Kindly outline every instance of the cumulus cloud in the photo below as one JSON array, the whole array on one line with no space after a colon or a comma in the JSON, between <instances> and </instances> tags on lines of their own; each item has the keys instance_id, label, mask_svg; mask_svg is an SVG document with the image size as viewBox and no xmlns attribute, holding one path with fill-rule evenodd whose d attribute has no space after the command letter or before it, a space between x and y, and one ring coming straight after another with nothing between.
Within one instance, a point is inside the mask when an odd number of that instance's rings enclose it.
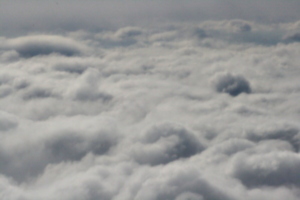
<instances>
[{"instance_id":1,"label":"cumulus cloud","mask_svg":"<svg viewBox=\"0 0 300 200\"><path fill-rule=\"evenodd\" d=\"M84 101L90 101L101 100L104 102L110 101L112 99L112 95L109 94L105 92L103 92L99 90L98 81L97 79L101 77L97 76L97 71L91 70L93 71L88 71L80 77L78 78L81 80L76 81L76 85L73 86L69 91L70 96L75 100Z\"/></svg>"},{"instance_id":2,"label":"cumulus cloud","mask_svg":"<svg viewBox=\"0 0 300 200\"><path fill-rule=\"evenodd\" d=\"M53 53L58 53L67 56L71 56L83 53L86 49L86 47L78 42L75 41L69 38L53 35L34 35L32 36L25 36L8 40L7 43L8 48L14 49L16 51L22 56L25 57L31 57L39 55L45 55Z\"/></svg>"},{"instance_id":3,"label":"cumulus cloud","mask_svg":"<svg viewBox=\"0 0 300 200\"><path fill-rule=\"evenodd\" d=\"M278 0L257 7L257 3L212 0L214 1L191 1L166 3L150 1L125 3L91 2L68 4L63 1L53 4L47 1L29 2L27 7L22 3L6 2L0 13L0 27L6 27L4 36L0 38L0 196L4 200L53 200L94 199L113 200L266 200L298 200L300 195L299 169L300 165L299 151L300 147L299 105L300 89L299 55L300 51L298 39L299 27L297 3L285 2ZM19 5L32 12L24 13L9 12L14 7L17 11ZM289 15L280 16L278 9ZM48 5L49 10L45 13L44 5ZM67 7L70 12L61 12ZM219 13L213 18L210 13ZM17 23L7 23L14 21L16 15ZM258 12L258 7L266 12ZM32 13L36 14L32 22Z\"/></svg>"},{"instance_id":4,"label":"cumulus cloud","mask_svg":"<svg viewBox=\"0 0 300 200\"><path fill-rule=\"evenodd\" d=\"M189 157L194 155L204 150L204 145L191 133L183 127L178 126L170 124L161 124L163 125L154 126L143 135L141 139L141 143L136 146L131 150L134 158L139 162L142 163L154 165L167 163L171 161Z\"/></svg>"},{"instance_id":5,"label":"cumulus cloud","mask_svg":"<svg viewBox=\"0 0 300 200\"><path fill-rule=\"evenodd\" d=\"M277 152L275 153L270 153L259 155L253 155L249 157L240 158L236 160L234 164L233 175L242 181L242 183L249 187L260 187L261 185L270 186L292 186L294 185L299 186L299 166L300 164L299 155L294 153L288 152Z\"/></svg>"}]
</instances>

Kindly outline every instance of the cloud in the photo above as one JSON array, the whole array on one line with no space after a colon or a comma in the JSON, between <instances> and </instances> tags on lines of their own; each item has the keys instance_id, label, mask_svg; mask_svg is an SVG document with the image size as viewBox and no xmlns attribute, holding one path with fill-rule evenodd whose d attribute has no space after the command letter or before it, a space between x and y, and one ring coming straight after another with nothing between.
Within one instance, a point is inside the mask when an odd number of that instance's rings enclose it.
<instances>
[{"instance_id":1,"label":"cloud","mask_svg":"<svg viewBox=\"0 0 300 200\"><path fill-rule=\"evenodd\" d=\"M0 114L0 130L3 131L7 131L11 129L16 128L18 125L18 123L14 116L9 115L8 113L2 112Z\"/></svg>"},{"instance_id":2,"label":"cloud","mask_svg":"<svg viewBox=\"0 0 300 200\"><path fill-rule=\"evenodd\" d=\"M69 38L53 35L34 35L32 36L25 36L8 40L7 42L7 46L12 49L13 49L18 52L21 56L26 57L31 57L41 55L47 55L53 53L58 53L67 56L73 56L78 54L82 54L87 49L84 45Z\"/></svg>"},{"instance_id":3,"label":"cloud","mask_svg":"<svg viewBox=\"0 0 300 200\"><path fill-rule=\"evenodd\" d=\"M97 78L97 71L91 71L93 70L89 71L88 71L81 76L79 81L77 81L77 84L72 87L69 91L69 95L75 100L82 101L92 101L101 100L104 102L108 102L112 100L113 96L105 92L100 91L98 87L98 81L99 75Z\"/></svg>"},{"instance_id":4,"label":"cloud","mask_svg":"<svg viewBox=\"0 0 300 200\"><path fill-rule=\"evenodd\" d=\"M176 200L187 200L185 199L194 200L203 200L203 196L202 195L194 194L196 193L187 192L185 193L184 193L176 197Z\"/></svg>"},{"instance_id":5,"label":"cloud","mask_svg":"<svg viewBox=\"0 0 300 200\"><path fill-rule=\"evenodd\" d=\"M74 131L65 131L64 133L60 133L56 137L46 141L45 147L45 151L50 154L51 157L53 157L54 162L58 162L70 160L79 160L89 153L93 153L98 155L102 155L108 152L110 148L116 144L116 140L115 136L103 131L100 131L91 136L87 137L82 134L83 133L78 133Z\"/></svg>"},{"instance_id":6,"label":"cloud","mask_svg":"<svg viewBox=\"0 0 300 200\"><path fill-rule=\"evenodd\" d=\"M136 199L144 199L151 200L158 199L156 200L169 199L180 199L184 197L188 197L208 199L214 199L218 200L225 199L235 199L233 196L229 195L222 189L206 180L195 168L186 166L186 170L182 171L172 167L163 169L161 172L157 172L157 177L152 179L148 181L143 184L140 190L137 194Z\"/></svg>"},{"instance_id":7,"label":"cloud","mask_svg":"<svg viewBox=\"0 0 300 200\"><path fill-rule=\"evenodd\" d=\"M218 92L227 93L231 95L232 96L236 96L240 94L241 93L251 93L251 88L249 83L243 76L239 75L233 75L229 73L225 73L227 74L223 74L217 75L213 81L214 86L216 91Z\"/></svg>"},{"instance_id":8,"label":"cloud","mask_svg":"<svg viewBox=\"0 0 300 200\"><path fill-rule=\"evenodd\" d=\"M290 125L280 125L276 124L269 128L266 128L262 130L257 129L259 130L249 131L247 134L247 138L253 141L275 140L287 141L288 142L295 148L295 151L298 151L300 147L300 136L299 131L297 128Z\"/></svg>"},{"instance_id":9,"label":"cloud","mask_svg":"<svg viewBox=\"0 0 300 200\"><path fill-rule=\"evenodd\" d=\"M294 33L292 34L288 34L283 37L284 40L290 42L300 42L300 33Z\"/></svg>"},{"instance_id":10,"label":"cloud","mask_svg":"<svg viewBox=\"0 0 300 200\"><path fill-rule=\"evenodd\" d=\"M52 97L56 97L56 95L51 92L51 90L44 88L32 88L24 94L23 97L24 100L39 99Z\"/></svg>"},{"instance_id":11,"label":"cloud","mask_svg":"<svg viewBox=\"0 0 300 200\"><path fill-rule=\"evenodd\" d=\"M299 32L299 23L293 10L284 11L288 16L282 17L273 12L290 8L296 9L298 3L282 3L278 0L266 4L226 1L177 2L167 3L158 2L102 3L91 2L68 4L63 1L56 3L41 1L29 4L6 2L4 8L32 10L32 13L0 12L1 27L7 26L5 36L0 39L0 196L9 200L99 199L110 200L174 200L255 200L280 199L298 200L300 195L299 170L299 129L300 98L299 42L286 40L285 36ZM3 19L3 16L19 16L17 23L8 23L13 17ZM35 26L28 25L33 12L36 16L32 22ZM276 15L271 23L267 18ZM217 13L217 17L209 17L212 13ZM49 5L49 10L45 11L44 5ZM20 29L18 24L26 21ZM258 7L266 12L257 12Z\"/></svg>"},{"instance_id":12,"label":"cloud","mask_svg":"<svg viewBox=\"0 0 300 200\"><path fill-rule=\"evenodd\" d=\"M127 27L121 28L114 32L110 31L102 33L100 33L96 35L97 39L99 39L102 46L109 47L113 47L124 46L122 47L130 46L135 44L139 41L138 38L142 36L144 32L142 28L129 26Z\"/></svg>"},{"instance_id":13,"label":"cloud","mask_svg":"<svg viewBox=\"0 0 300 200\"><path fill-rule=\"evenodd\" d=\"M194 155L201 151L205 148L203 144L191 133L183 127L171 124L164 124L155 126L146 132L141 139L141 143L131 149L131 153L135 159L139 162L143 164L149 164L154 165L167 163L182 158L186 158Z\"/></svg>"},{"instance_id":14,"label":"cloud","mask_svg":"<svg viewBox=\"0 0 300 200\"><path fill-rule=\"evenodd\" d=\"M62 1L57 4L55 2L41 1L37 2L31 0L26 3L6 1L3 5L0 19L2 19L1 30L5 30L5 35L16 34L19 32L25 33L30 32L56 32L64 30L72 31L82 29L94 31L104 30L123 27L126 25L135 26L148 26L167 23L186 22L191 22L196 23L200 21L212 20L235 19L269 22L287 22L299 20L299 1L291 1L287 2L282 0L269 1L265 0L258 2L251 2L244 0L238 2L233 0L222 1L218 0L208 1L204 0L194 1L189 0L184 2L176 1L175 3L171 2L158 2L154 1L136 2L122 2L115 0L107 2L97 2L89 0L84 3L80 2L74 2L70 5L68 1ZM81 13L84 15L77 15Z\"/></svg>"},{"instance_id":15,"label":"cloud","mask_svg":"<svg viewBox=\"0 0 300 200\"><path fill-rule=\"evenodd\" d=\"M120 29L115 33L115 37L119 39L123 39L124 40L132 38L142 34L143 33L142 29L135 27L125 27Z\"/></svg>"},{"instance_id":16,"label":"cloud","mask_svg":"<svg viewBox=\"0 0 300 200\"><path fill-rule=\"evenodd\" d=\"M261 155L253 155L249 157L240 158L236 160L234 164L233 175L242 181L242 183L249 187L260 187L261 185L270 186L288 186L299 185L299 170L300 162L299 155L289 152L277 152L275 153L269 153Z\"/></svg>"}]
</instances>

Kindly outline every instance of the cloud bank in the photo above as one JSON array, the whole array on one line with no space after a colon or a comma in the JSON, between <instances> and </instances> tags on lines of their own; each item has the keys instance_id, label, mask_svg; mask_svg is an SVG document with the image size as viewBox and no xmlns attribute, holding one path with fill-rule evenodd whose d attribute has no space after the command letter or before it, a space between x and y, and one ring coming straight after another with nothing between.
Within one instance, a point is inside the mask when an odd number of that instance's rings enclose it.
<instances>
[{"instance_id":1,"label":"cloud bank","mask_svg":"<svg viewBox=\"0 0 300 200\"><path fill-rule=\"evenodd\" d=\"M277 21L252 20L242 14L222 19L219 17L229 15L226 9L230 6L199 1L203 3L187 3L184 9L192 11L178 20L173 14L178 13L175 5L167 3L159 9L157 15L165 14L167 21L153 25L121 22L114 27L99 29L88 28L97 20L82 26L94 13L88 2L90 14L70 28L70 13L54 15L41 14L47 21L44 28L38 22L35 28L26 30L11 24L10 29L0 39L0 198L6 200L52 200L56 199L67 200L81 199L92 200L265 200L299 200L300 192L300 130L299 121L300 73L299 66L300 44L298 38L300 27L293 9L288 17ZM204 5L212 11L219 5L224 13L215 18L207 16L198 21L191 17L193 9L189 6ZM265 8L266 16L272 17L281 0ZM65 29L58 28L64 26L50 23L54 17L63 17L62 24L66 22ZM232 7L249 5L249 9L256 13L256 3L231 4ZM156 2L136 5L142 9L149 4L151 11L143 13L149 17ZM7 2L4 6L8 8L19 5ZM134 12L133 16L140 16L142 22L144 15ZM68 8L76 8L81 3L74 3ZM129 3L124 15L132 10ZM31 19L31 14L27 14L25 21ZM3 26L14 18L7 18ZM287 3L286 8L298 3ZM103 3L104 8L109 8L109 3ZM34 12L44 12L43 8ZM167 5L172 7L168 13Z\"/></svg>"}]
</instances>

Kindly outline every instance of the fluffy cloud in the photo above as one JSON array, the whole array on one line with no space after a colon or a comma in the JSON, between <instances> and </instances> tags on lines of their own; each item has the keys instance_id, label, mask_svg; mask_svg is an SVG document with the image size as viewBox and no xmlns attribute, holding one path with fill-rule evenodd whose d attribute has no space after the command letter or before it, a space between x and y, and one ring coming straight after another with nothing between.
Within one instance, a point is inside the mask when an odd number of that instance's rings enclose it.
<instances>
[{"instance_id":1,"label":"fluffy cloud","mask_svg":"<svg viewBox=\"0 0 300 200\"><path fill-rule=\"evenodd\" d=\"M300 87L299 55L300 51L297 35L300 21L283 23L261 23L241 17L233 20L225 18L185 22L177 21L152 25L129 24L107 29L89 29L95 22L82 26L79 21L74 31L67 24L64 30L47 32L43 28L11 35L0 38L0 183L0 198L7 200L101 199L108 200L228 200L299 199L300 191L299 173L300 165L299 151L300 145L299 107ZM150 16L144 9L140 4L143 14ZM84 30L76 30L78 24ZM171 16L172 12L165 15Z\"/></svg>"},{"instance_id":2,"label":"fluffy cloud","mask_svg":"<svg viewBox=\"0 0 300 200\"><path fill-rule=\"evenodd\" d=\"M8 48L10 48L18 52L21 56L26 57L31 57L39 55L45 55L53 53L58 53L67 56L72 56L78 54L83 53L85 49L85 46L71 39L60 36L52 35L35 35L33 36L26 36L8 40L7 43Z\"/></svg>"},{"instance_id":3,"label":"fluffy cloud","mask_svg":"<svg viewBox=\"0 0 300 200\"><path fill-rule=\"evenodd\" d=\"M300 162L299 155L294 153L288 152L274 152L260 155L253 155L249 157L245 157L238 159L234 164L233 175L242 181L246 186L251 187L259 187L263 185L268 186L294 186L299 187L299 170Z\"/></svg>"},{"instance_id":4,"label":"fluffy cloud","mask_svg":"<svg viewBox=\"0 0 300 200\"><path fill-rule=\"evenodd\" d=\"M143 135L141 139L141 143L139 143L134 147L132 148L131 153L136 160L141 163L152 164L150 165L162 164L182 158L186 158L194 155L204 150L204 145L191 133L183 127L177 127L176 125L168 124L163 124L158 126L153 127Z\"/></svg>"}]
</instances>

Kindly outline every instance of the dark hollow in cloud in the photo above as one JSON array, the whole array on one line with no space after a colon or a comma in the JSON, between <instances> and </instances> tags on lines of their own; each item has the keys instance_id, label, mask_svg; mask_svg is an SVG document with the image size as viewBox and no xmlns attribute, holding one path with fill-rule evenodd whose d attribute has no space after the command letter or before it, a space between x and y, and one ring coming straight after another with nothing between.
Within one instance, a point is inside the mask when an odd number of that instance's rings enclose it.
<instances>
[{"instance_id":1,"label":"dark hollow in cloud","mask_svg":"<svg viewBox=\"0 0 300 200\"><path fill-rule=\"evenodd\" d=\"M32 36L26 36L8 40L8 47L13 49L17 51L22 57L31 57L39 55L47 55L52 53L56 53L61 54L67 56L71 56L81 54L86 50L86 47L82 44L71 39L60 36L48 35L36 35Z\"/></svg>"},{"instance_id":2,"label":"dark hollow in cloud","mask_svg":"<svg viewBox=\"0 0 300 200\"><path fill-rule=\"evenodd\" d=\"M92 153L100 155L104 154L109 151L109 149L117 143L115 135L104 131L100 131L94 135L88 137L83 134L85 133L79 133L72 131L67 131L57 137L55 137L51 140L47 141L45 146L45 150L53 160L55 162L59 162L69 160L79 160L88 153Z\"/></svg>"},{"instance_id":3,"label":"dark hollow in cloud","mask_svg":"<svg viewBox=\"0 0 300 200\"><path fill-rule=\"evenodd\" d=\"M208 37L208 35L205 30L201 28L197 28L195 31L195 35L200 39L202 39Z\"/></svg>"},{"instance_id":4,"label":"dark hollow in cloud","mask_svg":"<svg viewBox=\"0 0 300 200\"><path fill-rule=\"evenodd\" d=\"M227 93L231 95L232 96L236 96L240 94L241 93L251 93L251 88L249 83L243 76L239 75L233 75L229 73L227 73L223 74L217 75L213 81L213 84L216 91L222 93Z\"/></svg>"},{"instance_id":5,"label":"dark hollow in cloud","mask_svg":"<svg viewBox=\"0 0 300 200\"><path fill-rule=\"evenodd\" d=\"M42 88L36 87L37 88L32 88L28 90L28 91L24 93L23 98L24 100L41 99L53 97L59 97L56 95L50 90L46 88Z\"/></svg>"}]
</instances>

